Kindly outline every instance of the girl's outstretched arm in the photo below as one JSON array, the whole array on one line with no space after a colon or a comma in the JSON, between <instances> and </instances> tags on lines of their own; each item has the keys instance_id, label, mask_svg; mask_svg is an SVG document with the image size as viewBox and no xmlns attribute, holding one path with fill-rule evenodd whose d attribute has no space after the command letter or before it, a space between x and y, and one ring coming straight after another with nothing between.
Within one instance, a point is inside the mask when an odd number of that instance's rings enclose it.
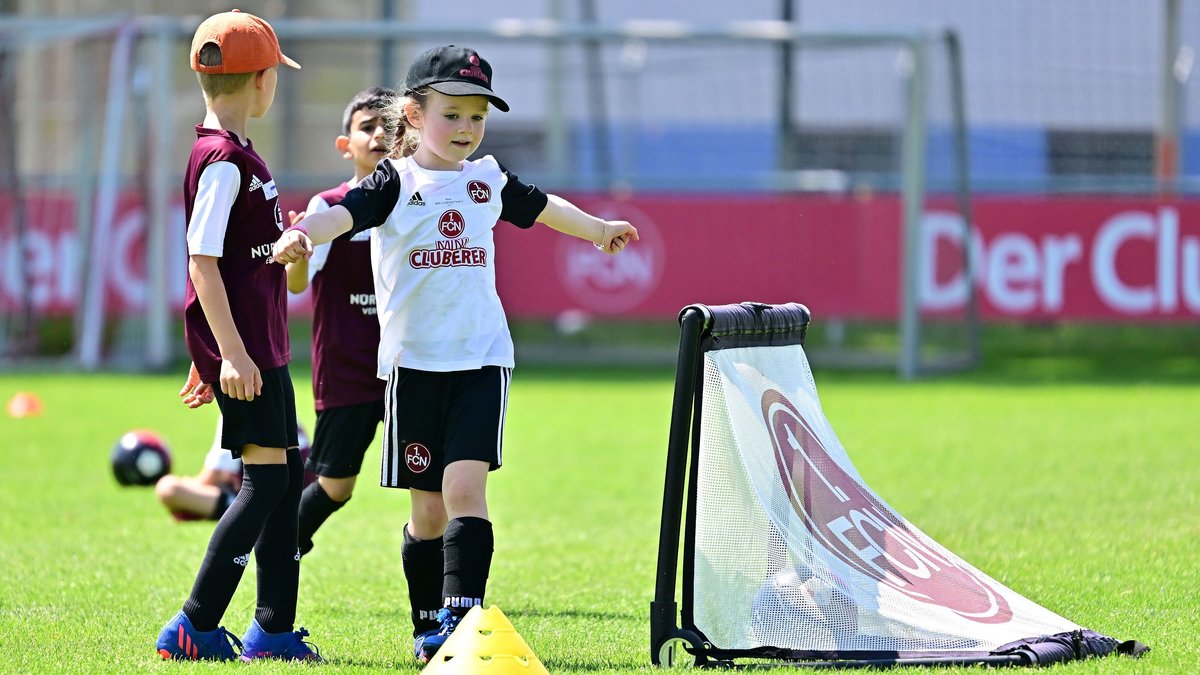
<instances>
[{"instance_id":1,"label":"girl's outstretched arm","mask_svg":"<svg viewBox=\"0 0 1200 675\"><path fill-rule=\"evenodd\" d=\"M586 213L565 199L553 194L547 194L548 203L536 220L560 232L593 242L599 250L611 254L615 254L622 250L628 242L638 240L637 228L625 221L608 221Z\"/></svg>"},{"instance_id":2,"label":"girl's outstretched arm","mask_svg":"<svg viewBox=\"0 0 1200 675\"><path fill-rule=\"evenodd\" d=\"M274 245L273 250L274 261L281 263L293 263L311 258L313 246L331 241L338 236L350 230L353 225L353 219L349 211L341 205L336 205L327 210L306 216L298 223L286 229Z\"/></svg>"}]
</instances>

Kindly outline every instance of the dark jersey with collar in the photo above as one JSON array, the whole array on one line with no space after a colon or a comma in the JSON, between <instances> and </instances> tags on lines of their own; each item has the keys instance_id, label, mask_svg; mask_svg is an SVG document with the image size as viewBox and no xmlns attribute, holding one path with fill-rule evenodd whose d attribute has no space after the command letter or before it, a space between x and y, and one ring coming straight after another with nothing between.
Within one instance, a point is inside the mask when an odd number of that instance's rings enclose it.
<instances>
[{"instance_id":1,"label":"dark jersey with collar","mask_svg":"<svg viewBox=\"0 0 1200 675\"><path fill-rule=\"evenodd\" d=\"M205 168L217 162L226 162L238 168L241 178L239 191L230 211L218 265L234 324L250 358L261 371L277 368L290 362L286 307L286 277L284 265L272 264L272 247L284 227L276 187L268 169L249 142L244 147L233 132L205 128L197 124L197 137L190 154L184 180L186 221L190 223L198 195L198 185ZM220 351L189 274L187 280L185 300L185 342L202 381L211 384L219 383L221 363Z\"/></svg>"},{"instance_id":2,"label":"dark jersey with collar","mask_svg":"<svg viewBox=\"0 0 1200 675\"><path fill-rule=\"evenodd\" d=\"M369 233L348 233L318 247L309 261L314 315L312 348L314 400L316 411L383 400L385 382L376 377L376 361L380 332L376 308ZM307 212L311 214L339 204L351 187L347 182L319 194L309 203Z\"/></svg>"}]
</instances>

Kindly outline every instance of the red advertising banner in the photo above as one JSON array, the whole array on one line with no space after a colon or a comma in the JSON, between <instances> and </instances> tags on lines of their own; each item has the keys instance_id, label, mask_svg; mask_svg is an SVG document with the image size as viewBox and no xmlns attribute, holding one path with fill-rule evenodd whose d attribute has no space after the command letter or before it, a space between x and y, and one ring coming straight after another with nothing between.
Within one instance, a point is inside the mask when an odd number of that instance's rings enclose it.
<instances>
[{"instance_id":1,"label":"red advertising banner","mask_svg":"<svg viewBox=\"0 0 1200 675\"><path fill-rule=\"evenodd\" d=\"M624 199L574 194L570 198L590 213L633 221L643 238L617 257L600 254L589 244L539 226L528 230L497 224L497 286L511 318L550 318L571 310L599 317L673 318L685 304L804 301L821 317L890 319L899 313L901 275L900 202L896 196L652 195ZM948 203L930 201L922 228L918 277L922 310L938 314L962 309L969 283L975 284L985 319L1191 321L1200 318L1200 202L1112 197L1061 198L990 196L975 199L970 244L976 265L969 281L955 250L961 248L962 224ZM22 305L27 280L30 300L38 313L72 312L80 293L80 258L95 247L77 241L74 201L68 193L43 193L25 201L25 246L20 246L11 205L0 200L0 310L10 312ZM144 214L135 194L119 203L108 246L104 294L109 311L127 311L146 303ZM185 267L182 207L176 207L167 226L172 233L168 293L177 307L182 302ZM284 194L284 208L303 208L307 195ZM293 299L294 311L308 311L307 297Z\"/></svg>"},{"instance_id":2,"label":"red advertising banner","mask_svg":"<svg viewBox=\"0 0 1200 675\"><path fill-rule=\"evenodd\" d=\"M1190 321L1200 318L1200 202L1096 197L1058 198L988 198L976 200L976 223L971 236L972 256L978 262L973 281L977 285L983 315L988 318ZM929 311L962 304L966 278L933 279L926 269L922 277L921 305ZM922 233L925 251L961 241L950 215L933 213L926 216Z\"/></svg>"},{"instance_id":3,"label":"red advertising banner","mask_svg":"<svg viewBox=\"0 0 1200 675\"><path fill-rule=\"evenodd\" d=\"M548 316L572 307L600 315L673 316L688 303L714 304L752 300L766 302L801 301L822 317L895 318L900 304L901 204L895 196L867 198L802 196L782 197L649 196L621 202L578 197L578 203L596 214L633 221L644 238L616 257L599 255L586 244L549 232L525 233L502 228L497 232L498 284L513 315ZM923 222L918 271L919 305L924 312L943 313L964 309L969 282L975 284L983 317L993 319L1046 319L1182 321L1200 319L1200 202L1098 197L1060 198L999 196L975 199L970 248L976 269L968 282L961 257L962 221L949 204L931 200Z\"/></svg>"},{"instance_id":4,"label":"red advertising banner","mask_svg":"<svg viewBox=\"0 0 1200 675\"><path fill-rule=\"evenodd\" d=\"M840 198L655 196L620 202L573 196L580 207L603 218L628 220L638 228L641 239L616 256L601 255L590 244L540 227L528 233L500 223L497 230L497 283L507 310L516 316L552 316L568 308L600 315L675 317L681 308L691 303L720 304L750 300L772 303L802 301L823 309L822 315L893 317L898 308L899 232L896 200L861 202Z\"/></svg>"}]
</instances>

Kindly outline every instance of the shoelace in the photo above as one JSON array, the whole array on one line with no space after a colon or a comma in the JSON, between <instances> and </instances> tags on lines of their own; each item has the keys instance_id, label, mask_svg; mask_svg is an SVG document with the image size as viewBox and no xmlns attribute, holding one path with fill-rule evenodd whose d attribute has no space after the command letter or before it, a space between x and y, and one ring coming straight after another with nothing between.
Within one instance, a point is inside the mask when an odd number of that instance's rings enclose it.
<instances>
[{"instance_id":1,"label":"shoelace","mask_svg":"<svg viewBox=\"0 0 1200 675\"><path fill-rule=\"evenodd\" d=\"M232 647L236 645L236 650L238 655L242 654L244 650L241 640L233 633L228 630L223 626L219 626L218 630L220 631L219 636L225 640L226 644Z\"/></svg>"},{"instance_id":2,"label":"shoelace","mask_svg":"<svg viewBox=\"0 0 1200 675\"><path fill-rule=\"evenodd\" d=\"M303 639L311 634L303 626L300 629L294 632L297 642L306 647L319 658L321 657L318 647L314 644Z\"/></svg>"},{"instance_id":3,"label":"shoelace","mask_svg":"<svg viewBox=\"0 0 1200 675\"><path fill-rule=\"evenodd\" d=\"M443 635L448 635L454 631L461 619L461 617L450 614L441 621L442 625L439 633Z\"/></svg>"}]
</instances>

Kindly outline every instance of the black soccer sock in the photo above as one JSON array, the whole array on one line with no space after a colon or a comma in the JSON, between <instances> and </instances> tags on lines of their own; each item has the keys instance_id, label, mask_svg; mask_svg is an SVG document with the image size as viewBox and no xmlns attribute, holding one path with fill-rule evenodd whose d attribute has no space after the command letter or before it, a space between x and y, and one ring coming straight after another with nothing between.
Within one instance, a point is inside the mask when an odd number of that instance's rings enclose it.
<instances>
[{"instance_id":1,"label":"black soccer sock","mask_svg":"<svg viewBox=\"0 0 1200 675\"><path fill-rule=\"evenodd\" d=\"M238 493L231 485L222 485L212 513L208 516L210 520L219 520L229 508L237 498Z\"/></svg>"},{"instance_id":2,"label":"black soccer sock","mask_svg":"<svg viewBox=\"0 0 1200 675\"><path fill-rule=\"evenodd\" d=\"M298 520L297 515L303 481L303 465L298 449L287 449L287 490L265 523L254 549L257 563L258 603L255 618L266 633L290 632L295 622L297 600L300 556L298 552L297 538Z\"/></svg>"},{"instance_id":3,"label":"black soccer sock","mask_svg":"<svg viewBox=\"0 0 1200 675\"><path fill-rule=\"evenodd\" d=\"M216 629L233 595L250 558L250 552L269 518L288 490L288 478L287 467L282 465L248 465L244 466L242 487L237 497L214 528L205 557L201 564L190 595L182 609L199 632Z\"/></svg>"},{"instance_id":4,"label":"black soccer sock","mask_svg":"<svg viewBox=\"0 0 1200 675\"><path fill-rule=\"evenodd\" d=\"M443 542L442 536L431 540L419 540L411 535L406 525L403 532L402 557L403 569L408 586L414 637L423 632L436 629L439 625L434 618L441 606L444 571Z\"/></svg>"},{"instance_id":5,"label":"black soccer sock","mask_svg":"<svg viewBox=\"0 0 1200 675\"><path fill-rule=\"evenodd\" d=\"M492 524L486 519L473 517L451 519L444 534L444 573L442 591L443 606L449 608L453 614L463 617L472 606L482 605L493 552L494 542Z\"/></svg>"},{"instance_id":6,"label":"black soccer sock","mask_svg":"<svg viewBox=\"0 0 1200 675\"><path fill-rule=\"evenodd\" d=\"M341 502L335 501L326 493L318 480L309 485L303 492L300 500L298 520L299 524L299 548L301 555L307 554L313 547L312 537L325 521L335 512L348 503L349 498Z\"/></svg>"}]
</instances>

